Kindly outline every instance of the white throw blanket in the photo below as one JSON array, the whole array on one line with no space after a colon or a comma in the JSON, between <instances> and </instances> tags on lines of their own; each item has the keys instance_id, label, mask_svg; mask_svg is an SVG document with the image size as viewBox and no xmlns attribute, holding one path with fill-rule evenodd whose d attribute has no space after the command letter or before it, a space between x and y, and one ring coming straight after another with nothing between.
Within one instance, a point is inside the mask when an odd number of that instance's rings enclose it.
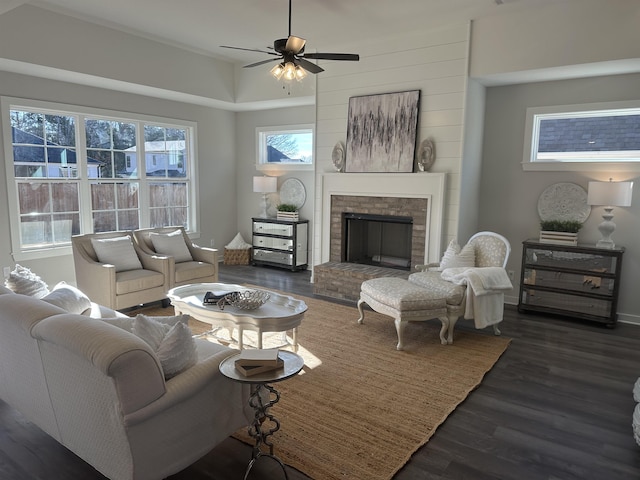
<instances>
[{"instance_id":1,"label":"white throw blanket","mask_svg":"<svg viewBox=\"0 0 640 480\"><path fill-rule=\"evenodd\" d=\"M460 285L468 285L464 319L474 319L475 327L479 329L499 323L503 320L504 298L504 292L513 288L505 269L501 267L484 267L466 268L462 267L442 270L441 279Z\"/></svg>"}]
</instances>

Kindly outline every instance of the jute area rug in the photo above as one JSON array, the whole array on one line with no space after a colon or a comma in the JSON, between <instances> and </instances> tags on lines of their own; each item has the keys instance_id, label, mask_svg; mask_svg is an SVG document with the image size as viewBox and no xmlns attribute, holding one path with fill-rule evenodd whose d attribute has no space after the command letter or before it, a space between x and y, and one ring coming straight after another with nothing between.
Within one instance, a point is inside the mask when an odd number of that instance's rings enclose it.
<instances>
[{"instance_id":1,"label":"jute area rug","mask_svg":"<svg viewBox=\"0 0 640 480\"><path fill-rule=\"evenodd\" d=\"M280 401L271 411L281 421L281 428L274 436L275 452L284 462L316 480L356 479L361 480L390 479L434 433L436 429L482 380L509 345L510 339L456 330L453 345L442 346L439 341L439 321L409 323L405 331L405 351L396 351L397 338L393 319L367 310L364 324L358 325L358 309L311 298L303 297L309 307L298 331L299 353L305 360L305 367L298 376L273 385L281 394ZM200 333L211 326L191 320L193 333ZM253 443L243 428L233 436L249 444ZM282 340L282 334L265 334L265 342ZM172 314L172 308L155 310L151 314ZM251 343L250 333L245 333L245 342Z\"/></svg>"}]
</instances>

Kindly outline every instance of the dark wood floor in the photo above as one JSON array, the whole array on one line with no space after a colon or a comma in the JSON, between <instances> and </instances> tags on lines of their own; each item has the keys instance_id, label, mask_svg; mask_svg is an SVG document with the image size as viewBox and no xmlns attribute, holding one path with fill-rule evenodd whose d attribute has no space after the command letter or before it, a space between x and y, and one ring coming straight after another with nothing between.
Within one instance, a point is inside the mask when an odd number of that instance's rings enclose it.
<instances>
[{"instance_id":1,"label":"dark wood floor","mask_svg":"<svg viewBox=\"0 0 640 480\"><path fill-rule=\"evenodd\" d=\"M409 462L394 478L398 480L436 479L507 480L593 480L640 479L640 448L633 440L631 418L635 403L632 397L632 386L640 374L640 327L620 324L614 329L550 317L519 314L515 307L507 306L501 332L514 340L480 386L454 411L426 445L415 453ZM0 480L98 480L104 478L84 462L53 440L11 408L0 401ZM229 480L242 478L251 452L249 447L233 439L227 439L197 463L170 478L174 480ZM300 295L313 296L308 272L293 272L267 267L221 266L220 280L231 283L251 283ZM266 459L258 462L250 478L258 480L284 478ZM301 480L309 478L289 468L289 480ZM467 321L460 321L457 328L470 329Z\"/></svg>"}]
</instances>

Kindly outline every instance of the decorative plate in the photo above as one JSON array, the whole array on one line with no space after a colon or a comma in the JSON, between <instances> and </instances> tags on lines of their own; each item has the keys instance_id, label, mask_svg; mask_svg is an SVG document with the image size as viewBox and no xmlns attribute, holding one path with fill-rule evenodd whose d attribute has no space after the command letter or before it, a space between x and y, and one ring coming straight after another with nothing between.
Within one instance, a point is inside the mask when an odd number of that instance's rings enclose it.
<instances>
[{"instance_id":1,"label":"decorative plate","mask_svg":"<svg viewBox=\"0 0 640 480\"><path fill-rule=\"evenodd\" d=\"M334 167L337 172L342 172L344 169L345 152L343 142L337 142L332 151L332 162Z\"/></svg>"},{"instance_id":2,"label":"decorative plate","mask_svg":"<svg viewBox=\"0 0 640 480\"><path fill-rule=\"evenodd\" d=\"M298 178L289 178L283 182L280 188L280 203L285 204L290 204L294 205L298 208L301 208L304 204L306 200L306 191L303 183Z\"/></svg>"},{"instance_id":3,"label":"decorative plate","mask_svg":"<svg viewBox=\"0 0 640 480\"><path fill-rule=\"evenodd\" d=\"M538 200L538 211L541 221L548 221L554 220L565 221L577 221L582 222L586 221L590 214L591 208L587 203L587 192L579 185L572 183L557 183L548 187L543 191Z\"/></svg>"}]
</instances>

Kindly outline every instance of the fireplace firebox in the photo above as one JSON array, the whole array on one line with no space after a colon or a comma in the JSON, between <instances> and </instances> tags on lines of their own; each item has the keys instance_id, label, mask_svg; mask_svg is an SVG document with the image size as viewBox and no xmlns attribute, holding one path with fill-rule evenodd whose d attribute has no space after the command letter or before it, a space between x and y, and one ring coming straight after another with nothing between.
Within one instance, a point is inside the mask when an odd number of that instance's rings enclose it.
<instances>
[{"instance_id":1,"label":"fireplace firebox","mask_svg":"<svg viewBox=\"0 0 640 480\"><path fill-rule=\"evenodd\" d=\"M346 212L342 214L343 230L342 262L364 264L407 270L411 268L413 217L386 215Z\"/></svg>"}]
</instances>

